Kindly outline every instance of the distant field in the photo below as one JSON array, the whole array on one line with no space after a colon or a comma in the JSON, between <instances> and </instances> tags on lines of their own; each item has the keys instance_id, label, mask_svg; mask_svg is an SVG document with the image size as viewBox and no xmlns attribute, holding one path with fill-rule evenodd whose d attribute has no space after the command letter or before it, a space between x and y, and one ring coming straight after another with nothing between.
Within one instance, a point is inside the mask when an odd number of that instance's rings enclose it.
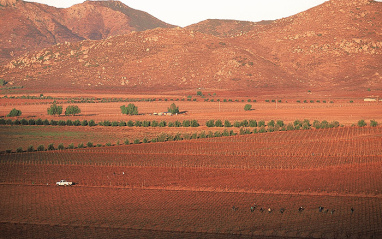
<instances>
[{"instance_id":1,"label":"distant field","mask_svg":"<svg viewBox=\"0 0 382 239\"><path fill-rule=\"evenodd\" d=\"M29 232L29 238L36 238L40 235L54 236L67 235L71 232L95 237L106 234L116 237L121 235L142 238L155 235L165 238L185 235L189 238L226 238L232 236L252 237L299 238L377 238L381 236L382 212L382 127L342 127L331 129L306 130L268 133L182 141L96 148L0 155L1 209L2 213L0 227L6 238L16 238ZM70 188L53 186L59 179L66 179L76 183ZM251 213L250 206L257 206ZM297 211L299 207L305 208L302 212ZM325 207L320 213L319 206Z\"/></svg>"}]
</instances>

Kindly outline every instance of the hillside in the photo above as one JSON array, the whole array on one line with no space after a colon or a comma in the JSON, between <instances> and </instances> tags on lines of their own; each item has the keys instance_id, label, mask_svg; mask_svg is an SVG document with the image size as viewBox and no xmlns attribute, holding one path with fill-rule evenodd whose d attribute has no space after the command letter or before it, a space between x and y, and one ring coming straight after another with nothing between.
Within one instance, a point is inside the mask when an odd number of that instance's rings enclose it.
<instances>
[{"instance_id":1,"label":"hillside","mask_svg":"<svg viewBox=\"0 0 382 239\"><path fill-rule=\"evenodd\" d=\"M26 2L19 0L1 0L0 5L0 21L3 25L0 29L0 63L31 50L42 49L58 43L70 42L74 42L87 39L96 40L108 38L107 37L129 33L133 31L142 31L159 27L167 28L172 26L163 22L144 12L130 8L118 1L107 2L91 1L86 1L82 4L78 4L66 9L60 9L41 4L30 2Z\"/></svg>"},{"instance_id":2,"label":"hillside","mask_svg":"<svg viewBox=\"0 0 382 239\"><path fill-rule=\"evenodd\" d=\"M241 35L253 30L257 29L257 27L270 24L274 21L251 22L247 21L225 20L213 19L209 19L204 21L185 27L185 29L195 31L220 37L233 37Z\"/></svg>"},{"instance_id":3,"label":"hillside","mask_svg":"<svg viewBox=\"0 0 382 239\"><path fill-rule=\"evenodd\" d=\"M336 87L336 89L363 89L367 88L382 89L382 3L366 0L331 0L321 5L291 17L275 21L274 24L269 25L260 31L256 30L235 39L235 43L248 48L255 54L260 55L301 80L302 84L310 85L312 89L326 87Z\"/></svg>"},{"instance_id":4,"label":"hillside","mask_svg":"<svg viewBox=\"0 0 382 239\"><path fill-rule=\"evenodd\" d=\"M382 14L382 3L364 0L355 0L351 2L343 0L332 0L302 13L267 24L258 24L252 23L240 24L234 21L221 21L209 20L187 28L157 29L120 35L103 40L88 40L71 43L59 44L36 52L32 52L12 61L0 69L0 77L8 81L10 85L23 86L29 89L74 90L116 90L123 92L143 90L156 92L166 90L182 90L202 88L255 92L272 91L277 92L288 91L292 92L313 90L318 91L344 91L358 93L367 89L381 91L382 87ZM229 31L229 26L237 25Z\"/></svg>"}]
</instances>

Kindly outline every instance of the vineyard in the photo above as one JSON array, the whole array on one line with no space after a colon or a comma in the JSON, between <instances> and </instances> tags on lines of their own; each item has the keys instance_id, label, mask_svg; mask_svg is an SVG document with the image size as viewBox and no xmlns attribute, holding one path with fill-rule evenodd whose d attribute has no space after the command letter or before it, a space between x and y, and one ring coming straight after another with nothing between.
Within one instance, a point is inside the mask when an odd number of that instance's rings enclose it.
<instances>
[{"instance_id":1,"label":"vineyard","mask_svg":"<svg viewBox=\"0 0 382 239\"><path fill-rule=\"evenodd\" d=\"M170 238L249 238L253 237L294 238L378 238L382 236L382 137L382 127L337 127L339 128L290 131L177 141L90 148L4 154L0 155L0 230L4 232L2 238L66 237L70 236L100 238L106 235L112 238L128 237L141 238L153 237ZM55 182L61 179L71 180L76 184L71 187L56 187Z\"/></svg>"}]
</instances>

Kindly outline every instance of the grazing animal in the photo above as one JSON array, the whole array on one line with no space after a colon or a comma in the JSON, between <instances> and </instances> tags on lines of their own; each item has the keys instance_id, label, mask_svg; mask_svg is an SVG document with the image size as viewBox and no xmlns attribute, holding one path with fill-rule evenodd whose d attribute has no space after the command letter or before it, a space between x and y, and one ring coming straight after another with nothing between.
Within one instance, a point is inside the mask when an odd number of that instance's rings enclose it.
<instances>
[{"instance_id":1,"label":"grazing animal","mask_svg":"<svg viewBox=\"0 0 382 239\"><path fill-rule=\"evenodd\" d=\"M325 207L320 206L319 208L319 212L322 212L324 208Z\"/></svg>"},{"instance_id":2,"label":"grazing animal","mask_svg":"<svg viewBox=\"0 0 382 239\"><path fill-rule=\"evenodd\" d=\"M351 214L353 214L354 210L354 208L352 206L351 208L350 211L351 209Z\"/></svg>"},{"instance_id":3,"label":"grazing animal","mask_svg":"<svg viewBox=\"0 0 382 239\"><path fill-rule=\"evenodd\" d=\"M333 208L331 211L331 214L334 214L335 210Z\"/></svg>"},{"instance_id":4,"label":"grazing animal","mask_svg":"<svg viewBox=\"0 0 382 239\"><path fill-rule=\"evenodd\" d=\"M264 210L261 206L260 211L262 214L264 211Z\"/></svg>"},{"instance_id":5,"label":"grazing animal","mask_svg":"<svg viewBox=\"0 0 382 239\"><path fill-rule=\"evenodd\" d=\"M271 213L272 211L272 209L270 208L268 208L268 212Z\"/></svg>"},{"instance_id":6,"label":"grazing animal","mask_svg":"<svg viewBox=\"0 0 382 239\"><path fill-rule=\"evenodd\" d=\"M281 207L280 212L282 215L285 211L285 209L283 208L282 209Z\"/></svg>"},{"instance_id":7,"label":"grazing animal","mask_svg":"<svg viewBox=\"0 0 382 239\"><path fill-rule=\"evenodd\" d=\"M302 212L304 209L305 208L301 207L297 210L300 212Z\"/></svg>"},{"instance_id":8,"label":"grazing animal","mask_svg":"<svg viewBox=\"0 0 382 239\"><path fill-rule=\"evenodd\" d=\"M254 212L255 208L255 207L252 206L251 208L251 212Z\"/></svg>"}]
</instances>

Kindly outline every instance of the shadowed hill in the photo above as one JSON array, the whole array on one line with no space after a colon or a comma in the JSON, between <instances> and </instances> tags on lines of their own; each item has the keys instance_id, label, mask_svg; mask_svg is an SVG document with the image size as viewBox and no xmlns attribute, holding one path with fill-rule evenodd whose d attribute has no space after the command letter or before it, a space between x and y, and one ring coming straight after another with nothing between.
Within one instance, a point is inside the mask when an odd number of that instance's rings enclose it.
<instances>
[{"instance_id":1,"label":"shadowed hill","mask_svg":"<svg viewBox=\"0 0 382 239\"><path fill-rule=\"evenodd\" d=\"M88 39L97 40L106 38L111 36L129 33L132 31L142 31L159 27L168 28L173 26L165 23L144 12L130 8L118 1L107 2L101 1L89 1L64 9L55 8L42 4L17 0L3 0L0 9L0 21L3 25L0 29L0 62L1 62L31 50L40 49L57 43L72 42Z\"/></svg>"}]
</instances>

